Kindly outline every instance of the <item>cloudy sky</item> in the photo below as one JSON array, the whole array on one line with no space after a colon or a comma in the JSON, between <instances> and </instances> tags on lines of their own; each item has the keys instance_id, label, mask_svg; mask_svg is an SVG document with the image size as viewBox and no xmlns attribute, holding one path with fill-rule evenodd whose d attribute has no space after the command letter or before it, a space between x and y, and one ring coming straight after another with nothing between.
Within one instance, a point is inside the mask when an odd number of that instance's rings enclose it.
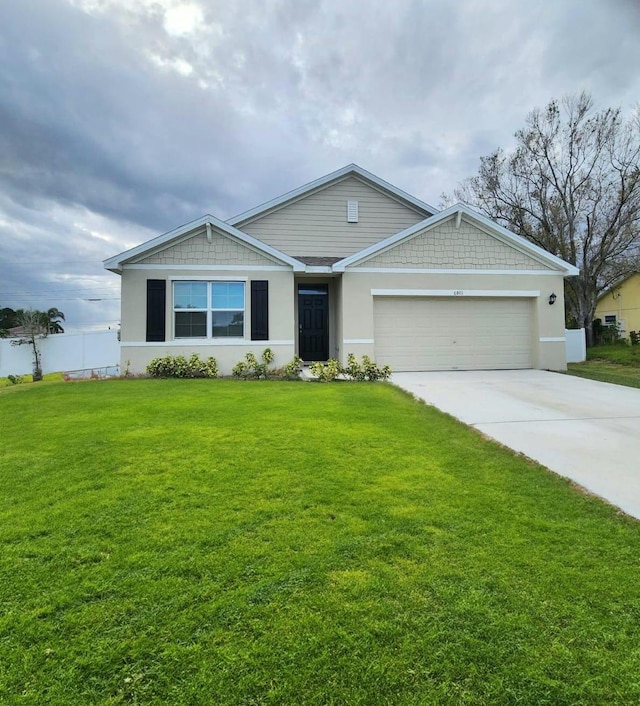
<instances>
[{"instance_id":1,"label":"cloudy sky","mask_svg":"<svg viewBox=\"0 0 640 706\"><path fill-rule=\"evenodd\" d=\"M353 161L433 205L479 167L479 157L499 146L508 148L530 109L571 92L589 90L599 106L619 106L628 112L640 101L640 4L639 0L159 0L0 0L0 306L46 308L56 306L67 314L67 331L116 326L119 319L119 277L101 269L103 259L207 213L227 218Z\"/></svg>"}]
</instances>

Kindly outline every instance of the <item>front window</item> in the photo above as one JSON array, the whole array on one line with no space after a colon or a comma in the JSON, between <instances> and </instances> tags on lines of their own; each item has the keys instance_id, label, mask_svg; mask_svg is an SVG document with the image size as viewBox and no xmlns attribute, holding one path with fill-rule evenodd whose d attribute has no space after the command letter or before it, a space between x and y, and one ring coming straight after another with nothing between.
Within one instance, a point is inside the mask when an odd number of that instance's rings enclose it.
<instances>
[{"instance_id":1,"label":"front window","mask_svg":"<svg viewBox=\"0 0 640 706\"><path fill-rule=\"evenodd\" d=\"M225 336L230 337L242 337L244 332L244 282L212 282L211 286L212 336L217 337Z\"/></svg>"},{"instance_id":2,"label":"front window","mask_svg":"<svg viewBox=\"0 0 640 706\"><path fill-rule=\"evenodd\" d=\"M186 281L173 283L174 321L175 338L209 338L232 337L242 338L244 334L245 282L214 282Z\"/></svg>"}]
</instances>

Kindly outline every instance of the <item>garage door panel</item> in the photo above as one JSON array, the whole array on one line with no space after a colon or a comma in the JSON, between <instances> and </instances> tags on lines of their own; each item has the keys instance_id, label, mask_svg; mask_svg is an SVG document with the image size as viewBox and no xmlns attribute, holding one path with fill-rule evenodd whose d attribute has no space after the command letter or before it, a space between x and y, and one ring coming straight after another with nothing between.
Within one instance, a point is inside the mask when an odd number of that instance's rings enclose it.
<instances>
[{"instance_id":1,"label":"garage door panel","mask_svg":"<svg viewBox=\"0 0 640 706\"><path fill-rule=\"evenodd\" d=\"M388 364L395 370L501 369L532 368L532 303L531 299L499 298L490 299L399 297L377 297L374 304L376 361L380 364Z\"/></svg>"}]
</instances>

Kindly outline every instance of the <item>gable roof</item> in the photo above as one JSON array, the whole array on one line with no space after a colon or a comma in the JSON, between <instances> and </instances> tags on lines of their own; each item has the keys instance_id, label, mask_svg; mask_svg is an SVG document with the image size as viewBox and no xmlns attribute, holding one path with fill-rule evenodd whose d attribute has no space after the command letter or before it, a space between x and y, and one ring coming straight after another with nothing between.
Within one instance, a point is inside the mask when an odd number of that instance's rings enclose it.
<instances>
[{"instance_id":1,"label":"gable roof","mask_svg":"<svg viewBox=\"0 0 640 706\"><path fill-rule=\"evenodd\" d=\"M190 222L110 258L103 261L104 268L114 272L121 272L124 264L131 259L143 256L163 245L168 245L195 229L209 224L225 234L271 257L291 266L294 271L304 271L305 267L302 262L270 246L222 221L214 216L208 214L196 220Z\"/></svg>"},{"instance_id":2,"label":"gable roof","mask_svg":"<svg viewBox=\"0 0 640 706\"><path fill-rule=\"evenodd\" d=\"M414 207L430 216L437 213L437 209L398 188L355 164L352 163L344 167L249 210L228 219L227 223L234 226L283 207L312 193L328 186L349 176L356 176L380 190Z\"/></svg>"},{"instance_id":3,"label":"gable roof","mask_svg":"<svg viewBox=\"0 0 640 706\"><path fill-rule=\"evenodd\" d=\"M578 268L539 247L522 237L514 233L461 203L458 203L402 231L335 263L333 267L333 272L344 272L347 266L353 265L406 239L422 231L448 219L455 215L465 215L470 221L474 221L497 236L503 241L514 246L539 261L554 269L562 272L564 276L574 276L580 273Z\"/></svg>"},{"instance_id":4,"label":"gable roof","mask_svg":"<svg viewBox=\"0 0 640 706\"><path fill-rule=\"evenodd\" d=\"M627 281L635 277L640 275L640 270L638 271L629 273L623 276L611 285L605 290L597 297L597 302L598 302L613 292L617 289L622 287Z\"/></svg>"}]
</instances>

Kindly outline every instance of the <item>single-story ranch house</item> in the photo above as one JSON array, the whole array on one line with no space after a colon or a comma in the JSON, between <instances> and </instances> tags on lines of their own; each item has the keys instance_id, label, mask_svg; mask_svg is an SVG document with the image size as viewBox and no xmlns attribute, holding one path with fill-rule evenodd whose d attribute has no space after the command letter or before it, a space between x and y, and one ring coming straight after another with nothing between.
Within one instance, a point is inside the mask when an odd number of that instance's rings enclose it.
<instances>
[{"instance_id":1,"label":"single-story ranch house","mask_svg":"<svg viewBox=\"0 0 640 706\"><path fill-rule=\"evenodd\" d=\"M132 372L143 372L151 358L167 355L215 356L224 374L249 351L259 354L266 346L274 351L279 366L298 354L307 362L335 357L344 362L348 353L365 354L397 371L536 368L559 370L566 369L563 278L577 274L577 269L461 204L440 211L361 168L352 164L224 222L209 214L104 261L104 267L122 276L121 358Z\"/></svg>"}]
</instances>

